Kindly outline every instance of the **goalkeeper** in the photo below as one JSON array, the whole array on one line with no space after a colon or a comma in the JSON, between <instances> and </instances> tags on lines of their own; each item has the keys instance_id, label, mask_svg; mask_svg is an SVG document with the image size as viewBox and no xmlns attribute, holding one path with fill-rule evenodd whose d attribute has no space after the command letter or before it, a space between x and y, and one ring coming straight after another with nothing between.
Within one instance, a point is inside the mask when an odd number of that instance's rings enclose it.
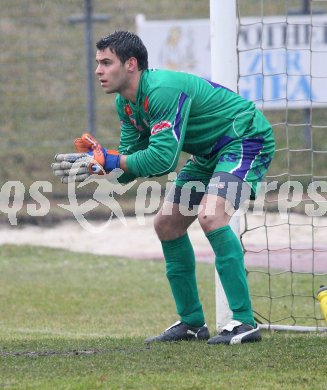
<instances>
[{"instance_id":1,"label":"goalkeeper","mask_svg":"<svg viewBox=\"0 0 327 390\"><path fill-rule=\"evenodd\" d=\"M179 173L173 187L167 196L155 219L154 227L161 244L166 263L166 273L175 302L179 320L158 335L148 338L145 342L189 340L208 340L208 344L230 344L260 341L260 332L254 319L244 265L243 252L239 241L229 225L231 216L245 200L255 196L273 157L275 145L271 126L256 106L225 87L194 75L172 71L148 69L148 51L138 36L128 31L116 31L96 43L96 74L105 93L109 94L116 93L116 108L120 121L120 143L118 151L106 150L93 138L86 134L75 141L77 154L57 155L53 167L55 175L61 176L63 182L85 180L91 173L104 174L120 167L125 173L118 179L126 183L138 177L152 177L164 175L175 170L181 151L188 152L191 156ZM210 338L198 292L195 271L195 257L187 230L197 218L215 254L215 264L232 313L232 319L217 336ZM198 213L189 213L190 208ZM77 169L69 169L72 165Z\"/></svg>"}]
</instances>

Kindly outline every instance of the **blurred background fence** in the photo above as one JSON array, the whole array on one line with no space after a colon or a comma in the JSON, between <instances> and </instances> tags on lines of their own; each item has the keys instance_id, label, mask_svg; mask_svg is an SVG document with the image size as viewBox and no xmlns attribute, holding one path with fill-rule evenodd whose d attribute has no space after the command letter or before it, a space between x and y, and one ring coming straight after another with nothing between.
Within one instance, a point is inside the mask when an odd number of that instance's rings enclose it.
<instances>
[{"instance_id":1,"label":"blurred background fence","mask_svg":"<svg viewBox=\"0 0 327 390\"><path fill-rule=\"evenodd\" d=\"M0 42L0 92L1 96L0 113L0 148L2 160L0 167L0 180L1 186L8 181L21 181L26 188L25 199L29 198L28 188L36 180L52 182L52 193L47 194L47 198L67 197L67 187L58 182L52 175L50 165L55 153L72 151L72 140L85 131L92 131L87 128L85 35L83 23L71 23L72 16L81 16L85 10L83 0L2 0L1 5L0 28L1 37ZM127 29L135 31L135 17L139 12L144 13L150 18L207 18L209 14L209 0L188 0L177 3L171 0L149 1L117 1L93 0L93 12L97 15L106 15L111 19L107 22L97 22L93 23L94 53L96 40L116 29ZM97 136L103 144L113 147L117 146L119 141L118 134L119 123L114 108L114 96L106 96L93 77L95 83Z\"/></svg>"}]
</instances>

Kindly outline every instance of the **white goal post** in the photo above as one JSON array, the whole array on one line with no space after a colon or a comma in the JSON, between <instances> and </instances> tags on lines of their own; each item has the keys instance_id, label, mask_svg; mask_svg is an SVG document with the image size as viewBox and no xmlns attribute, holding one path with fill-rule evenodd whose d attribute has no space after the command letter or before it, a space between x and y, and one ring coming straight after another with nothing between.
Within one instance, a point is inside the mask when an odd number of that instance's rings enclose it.
<instances>
[{"instance_id":1,"label":"white goal post","mask_svg":"<svg viewBox=\"0 0 327 390\"><path fill-rule=\"evenodd\" d=\"M236 41L236 0L210 0L210 34L211 68L211 79L216 82L236 92L237 92L238 68ZM218 331L231 320L232 314L228 306L227 299L218 275L217 271L215 271L216 301L216 327ZM239 238L239 217L232 217L230 225Z\"/></svg>"},{"instance_id":2,"label":"white goal post","mask_svg":"<svg viewBox=\"0 0 327 390\"><path fill-rule=\"evenodd\" d=\"M324 70L327 58L327 9L316 12L312 9L313 1L302 0L306 14L296 15L295 10L288 9L289 3L285 0L284 14L264 16L264 2L256 2L256 6L262 13L255 17L247 17L243 25L239 4L250 6L251 0L210 0L211 76L213 80L234 90L254 101L261 110L277 110L270 117L279 119L272 123L276 130L281 127L287 141L283 148L279 143L279 134L277 134L277 159L282 160L281 154L285 154L287 163L285 172L276 170L270 178L277 179L277 187L282 183L286 184L289 190L286 194L277 197L285 211L280 220L271 224L267 215L267 203L264 199L262 224L249 229L258 234L263 231L267 244L250 251L243 242L244 251L254 258L264 251L267 259L267 267L254 272L268 276L263 280L267 285L267 292L251 295L260 308L258 313L254 303L254 310L260 327L265 329L303 331L327 331L315 295L320 283L327 285L327 250L319 241L326 226L326 221L319 220L319 213L312 213L302 218L301 222L294 222L298 216L294 201L295 186L301 189L307 185L306 189L298 195L297 206L304 208L311 186L317 178L326 180L326 174L318 167L318 162L323 165L323 159L326 155L327 134L315 140L315 132L327 130L327 116L322 114L320 108L327 108L327 74ZM216 272L216 325L218 330L229 321L231 315L223 289ZM303 167L307 165L300 159L297 165L302 167L301 173L293 172L292 161L297 153L312 161L307 173ZM272 280L282 277L289 283L289 291L275 292ZM306 230L308 243L294 243L294 228ZM230 225L237 234L240 230L240 219L233 218ZM298 141L294 147L291 143L293 130L297 130L296 137L303 138L303 144ZM318 107L319 126L312 123ZM316 205L327 203L322 196ZM279 307L284 305L290 313L283 312ZM279 229L279 235L272 234L274 228ZM273 308L278 308L278 315L273 315ZM281 261L273 261L280 253ZM293 124L291 117L297 118L302 115L301 120L295 119ZM252 244L256 239L256 235L252 233ZM282 250L287 251L288 257L283 256ZM284 248L279 243L283 241L287 242ZM294 188L293 196L290 193L290 186ZM306 257L311 262L306 268ZM286 119L280 120L281 111ZM320 189L326 186L320 181ZM242 39L247 44L242 48ZM299 179L293 186L293 179ZM303 291L297 291L298 284ZM282 235L288 236L286 241Z\"/></svg>"}]
</instances>

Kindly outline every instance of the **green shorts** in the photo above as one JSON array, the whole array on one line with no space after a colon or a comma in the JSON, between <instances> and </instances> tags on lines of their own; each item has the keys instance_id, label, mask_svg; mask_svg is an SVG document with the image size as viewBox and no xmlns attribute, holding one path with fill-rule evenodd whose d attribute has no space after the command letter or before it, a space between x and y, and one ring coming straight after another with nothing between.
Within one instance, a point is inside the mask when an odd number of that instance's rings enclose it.
<instances>
[{"instance_id":1,"label":"green shorts","mask_svg":"<svg viewBox=\"0 0 327 390\"><path fill-rule=\"evenodd\" d=\"M273 133L271 127L263 132L258 132L254 124L241 138L230 141L216 153L208 156L192 156L181 170L176 179L177 194L170 196L169 200L179 204L179 194L182 188L188 188L192 193L190 207L199 203L205 192L211 191L215 187L217 191L217 195L230 199L228 195L228 187L233 187L233 182L237 187L231 189L234 207L237 209L242 202L247 198L254 199L260 188L260 184L264 179L275 152L275 143ZM241 186L245 192L241 193Z\"/></svg>"}]
</instances>

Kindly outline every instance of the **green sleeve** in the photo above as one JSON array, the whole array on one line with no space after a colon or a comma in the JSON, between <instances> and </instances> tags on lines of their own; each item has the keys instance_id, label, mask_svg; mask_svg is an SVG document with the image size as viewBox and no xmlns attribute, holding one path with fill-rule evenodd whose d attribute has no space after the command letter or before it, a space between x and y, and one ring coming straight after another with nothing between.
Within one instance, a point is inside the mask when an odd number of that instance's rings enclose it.
<instances>
[{"instance_id":1,"label":"green sleeve","mask_svg":"<svg viewBox=\"0 0 327 390\"><path fill-rule=\"evenodd\" d=\"M184 140L185 132L191 104L191 100L188 95L174 88L167 88L154 89L149 96L149 113L151 134L149 138L149 143L146 149L137 151L129 155L126 160L128 171L137 177L143 177L160 176L173 171L176 167L180 154Z\"/></svg>"}]
</instances>

